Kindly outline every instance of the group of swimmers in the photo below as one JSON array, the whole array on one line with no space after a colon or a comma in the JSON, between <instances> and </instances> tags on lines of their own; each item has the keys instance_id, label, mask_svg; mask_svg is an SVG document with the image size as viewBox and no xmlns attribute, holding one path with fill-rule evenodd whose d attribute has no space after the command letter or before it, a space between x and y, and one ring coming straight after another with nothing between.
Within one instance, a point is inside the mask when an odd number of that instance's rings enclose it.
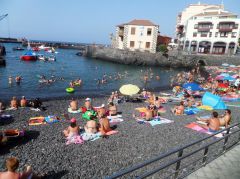
<instances>
[{"instance_id":1,"label":"group of swimmers","mask_svg":"<svg viewBox=\"0 0 240 179\"><path fill-rule=\"evenodd\" d=\"M22 76L19 75L15 77L15 81L17 85L18 84L19 85L22 79ZM13 84L13 78L14 77L10 76L9 75L8 82L10 85Z\"/></svg>"}]
</instances>

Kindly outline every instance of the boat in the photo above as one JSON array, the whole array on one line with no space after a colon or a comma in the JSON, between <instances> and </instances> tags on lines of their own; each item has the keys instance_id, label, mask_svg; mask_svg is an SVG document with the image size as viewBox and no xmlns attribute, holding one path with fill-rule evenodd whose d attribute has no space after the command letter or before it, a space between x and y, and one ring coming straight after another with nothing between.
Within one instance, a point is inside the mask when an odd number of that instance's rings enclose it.
<instances>
[{"instance_id":1,"label":"boat","mask_svg":"<svg viewBox=\"0 0 240 179\"><path fill-rule=\"evenodd\" d=\"M56 57L52 55L49 57L47 57L47 61L56 61Z\"/></svg>"},{"instance_id":2,"label":"boat","mask_svg":"<svg viewBox=\"0 0 240 179\"><path fill-rule=\"evenodd\" d=\"M38 54L37 57L38 60L46 61L46 57L43 55L42 54Z\"/></svg>"},{"instance_id":3,"label":"boat","mask_svg":"<svg viewBox=\"0 0 240 179\"><path fill-rule=\"evenodd\" d=\"M23 56L19 57L22 59L20 60L29 61L36 61L37 60L37 56L34 52L30 51L26 52Z\"/></svg>"},{"instance_id":4,"label":"boat","mask_svg":"<svg viewBox=\"0 0 240 179\"><path fill-rule=\"evenodd\" d=\"M41 49L38 47L33 47L32 50L35 51L39 51Z\"/></svg>"},{"instance_id":5,"label":"boat","mask_svg":"<svg viewBox=\"0 0 240 179\"><path fill-rule=\"evenodd\" d=\"M13 51L21 51L25 49L21 47L13 47Z\"/></svg>"}]
</instances>

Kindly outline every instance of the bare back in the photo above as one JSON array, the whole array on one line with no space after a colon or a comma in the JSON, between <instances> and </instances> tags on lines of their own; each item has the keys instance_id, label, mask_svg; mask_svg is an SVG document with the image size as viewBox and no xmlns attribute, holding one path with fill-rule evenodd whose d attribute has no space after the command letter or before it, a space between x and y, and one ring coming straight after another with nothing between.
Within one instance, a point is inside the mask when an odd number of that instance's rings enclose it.
<instances>
[{"instance_id":1,"label":"bare back","mask_svg":"<svg viewBox=\"0 0 240 179\"><path fill-rule=\"evenodd\" d=\"M213 130L219 130L220 128L220 122L218 118L211 118L208 123L208 127Z\"/></svg>"}]
</instances>

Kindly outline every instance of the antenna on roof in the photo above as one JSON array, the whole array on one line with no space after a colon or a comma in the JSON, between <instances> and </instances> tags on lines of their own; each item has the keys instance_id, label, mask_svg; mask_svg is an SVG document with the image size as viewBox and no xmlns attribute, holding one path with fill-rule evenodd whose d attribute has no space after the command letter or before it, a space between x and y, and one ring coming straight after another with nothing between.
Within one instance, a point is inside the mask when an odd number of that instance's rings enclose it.
<instances>
[{"instance_id":1,"label":"antenna on roof","mask_svg":"<svg viewBox=\"0 0 240 179\"><path fill-rule=\"evenodd\" d=\"M221 1L221 6L224 11L224 0Z\"/></svg>"}]
</instances>

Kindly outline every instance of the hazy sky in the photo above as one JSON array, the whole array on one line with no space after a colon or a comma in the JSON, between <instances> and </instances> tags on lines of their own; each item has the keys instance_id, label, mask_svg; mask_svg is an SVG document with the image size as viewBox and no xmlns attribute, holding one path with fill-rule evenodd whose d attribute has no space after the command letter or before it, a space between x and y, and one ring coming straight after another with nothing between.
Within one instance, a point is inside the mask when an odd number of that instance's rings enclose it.
<instances>
[{"instance_id":1,"label":"hazy sky","mask_svg":"<svg viewBox=\"0 0 240 179\"><path fill-rule=\"evenodd\" d=\"M0 15L8 13L9 17L1 21L0 22L0 36L8 37L8 27L10 28L10 37L25 37L29 39L64 41L92 43L110 43L109 36L110 33L115 33L115 26L119 24L131 21L133 19L148 19L156 24L160 25L160 30L161 34L166 35L173 36L175 29L176 15L188 5L192 3L198 3L198 0L0 0ZM225 9L233 12L240 15L240 0L224 0ZM201 3L220 4L222 0L202 0Z\"/></svg>"}]
</instances>

